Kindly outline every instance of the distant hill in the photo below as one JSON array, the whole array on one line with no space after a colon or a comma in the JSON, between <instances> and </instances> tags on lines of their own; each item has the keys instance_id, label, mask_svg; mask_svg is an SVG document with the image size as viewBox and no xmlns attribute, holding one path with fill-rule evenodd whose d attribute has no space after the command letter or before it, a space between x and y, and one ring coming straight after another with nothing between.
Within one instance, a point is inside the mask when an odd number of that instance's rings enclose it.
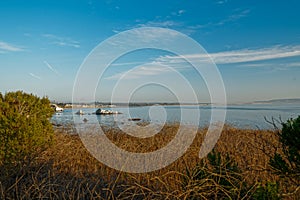
<instances>
[{"instance_id":1,"label":"distant hill","mask_svg":"<svg viewBox=\"0 0 300 200\"><path fill-rule=\"evenodd\" d=\"M300 103L300 98L294 98L292 99L275 99L263 101L256 101L253 103Z\"/></svg>"}]
</instances>

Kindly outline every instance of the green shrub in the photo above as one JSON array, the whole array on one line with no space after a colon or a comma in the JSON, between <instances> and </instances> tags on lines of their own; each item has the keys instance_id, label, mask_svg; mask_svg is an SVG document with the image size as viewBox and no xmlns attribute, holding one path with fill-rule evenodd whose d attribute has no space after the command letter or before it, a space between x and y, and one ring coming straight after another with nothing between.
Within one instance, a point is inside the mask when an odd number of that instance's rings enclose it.
<instances>
[{"instance_id":1,"label":"green shrub","mask_svg":"<svg viewBox=\"0 0 300 200\"><path fill-rule=\"evenodd\" d=\"M270 159L269 163L273 170L273 172L281 177L281 181L280 188L287 188L287 190L282 193L281 196L293 196L297 199L300 195L299 190L300 192L300 116L295 119L291 119L284 123L282 123L282 130L278 134L282 149L282 152L276 152L274 156ZM290 183L292 183L297 187L291 187Z\"/></svg>"},{"instance_id":2,"label":"green shrub","mask_svg":"<svg viewBox=\"0 0 300 200\"><path fill-rule=\"evenodd\" d=\"M279 131L279 140L282 145L283 154L276 153L273 158L270 159L270 164L275 170L276 173L284 177L288 177L300 181L300 115L298 118L289 120L285 123L282 123L282 129L280 133Z\"/></svg>"},{"instance_id":3,"label":"green shrub","mask_svg":"<svg viewBox=\"0 0 300 200\"><path fill-rule=\"evenodd\" d=\"M51 143L53 132L52 126L49 120L53 114L53 110L50 106L50 101L46 98L39 98L31 94L27 94L18 90L17 92L10 92L3 95L0 92L0 164L11 163L15 163L34 156L40 152L44 148Z\"/></svg>"},{"instance_id":4,"label":"green shrub","mask_svg":"<svg viewBox=\"0 0 300 200\"><path fill-rule=\"evenodd\" d=\"M267 182L267 184L265 186L259 185L256 189L255 193L253 195L253 199L258 200L279 200L280 198L278 194L279 194L279 188L278 183Z\"/></svg>"},{"instance_id":5,"label":"green shrub","mask_svg":"<svg viewBox=\"0 0 300 200\"><path fill-rule=\"evenodd\" d=\"M241 172L238 167L234 160L227 155L223 155L219 152L213 151L209 153L206 160L202 160L191 170L187 170L184 177L183 184L183 188L186 192L185 199L240 199L246 196L249 189L243 179Z\"/></svg>"}]
</instances>

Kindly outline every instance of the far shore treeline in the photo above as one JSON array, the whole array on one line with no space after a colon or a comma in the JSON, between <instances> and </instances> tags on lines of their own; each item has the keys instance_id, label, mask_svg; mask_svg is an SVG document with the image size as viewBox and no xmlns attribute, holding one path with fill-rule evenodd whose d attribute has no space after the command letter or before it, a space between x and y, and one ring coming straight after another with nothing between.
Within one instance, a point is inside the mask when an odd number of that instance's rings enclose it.
<instances>
[{"instance_id":1,"label":"far shore treeline","mask_svg":"<svg viewBox=\"0 0 300 200\"><path fill-rule=\"evenodd\" d=\"M165 106L171 106L188 105L192 105L199 106L197 105L204 106L211 105L211 103L187 103L169 102L132 102L126 103L118 102L114 103L110 102L101 102L83 103L65 103L57 102L53 101L52 103L54 103L59 106L64 108L81 107L91 107L89 108L96 107L133 107L152 106L156 105Z\"/></svg>"}]
</instances>

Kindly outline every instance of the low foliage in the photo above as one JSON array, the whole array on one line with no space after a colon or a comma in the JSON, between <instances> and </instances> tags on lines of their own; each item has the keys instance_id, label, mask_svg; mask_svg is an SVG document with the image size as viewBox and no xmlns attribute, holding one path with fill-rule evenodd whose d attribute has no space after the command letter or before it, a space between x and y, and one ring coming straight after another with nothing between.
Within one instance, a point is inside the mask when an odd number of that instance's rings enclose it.
<instances>
[{"instance_id":1,"label":"low foliage","mask_svg":"<svg viewBox=\"0 0 300 200\"><path fill-rule=\"evenodd\" d=\"M279 131L279 141L281 142L282 146L283 154L276 153L272 159L270 161L271 166L280 174L284 176L289 176L297 179L300 180L300 115L298 118L289 120L285 123L282 123L282 129L280 133Z\"/></svg>"},{"instance_id":2,"label":"low foliage","mask_svg":"<svg viewBox=\"0 0 300 200\"><path fill-rule=\"evenodd\" d=\"M9 92L4 95L0 94L0 164L13 164L31 157L36 154L50 143L53 135L53 129L49 119L52 115L53 111L47 98L39 98L31 94L27 94L18 90L17 92Z\"/></svg>"},{"instance_id":3,"label":"low foliage","mask_svg":"<svg viewBox=\"0 0 300 200\"><path fill-rule=\"evenodd\" d=\"M185 199L238 199L247 198L247 193L248 195L251 187L247 188L246 183L238 166L236 162L227 154L223 155L219 152L213 151L207 155L207 160L201 160L191 171L187 169L186 175L183 180L183 187L186 192Z\"/></svg>"},{"instance_id":4,"label":"low foliage","mask_svg":"<svg viewBox=\"0 0 300 200\"><path fill-rule=\"evenodd\" d=\"M265 186L261 185L257 186L255 193L253 194L253 198L257 200L278 200L280 199L279 194L279 187L278 183L267 182Z\"/></svg>"},{"instance_id":5,"label":"low foliage","mask_svg":"<svg viewBox=\"0 0 300 200\"><path fill-rule=\"evenodd\" d=\"M300 196L300 116L295 119L291 119L284 123L282 123L282 130L278 134L280 143L282 147L280 152L276 152L270 160L270 164L273 169L273 172L278 175L284 180L282 186L288 188L288 194L282 194L287 196L296 195ZM293 182L292 186L285 183L289 183ZM293 187L294 184L298 187Z\"/></svg>"},{"instance_id":6,"label":"low foliage","mask_svg":"<svg viewBox=\"0 0 300 200\"><path fill-rule=\"evenodd\" d=\"M54 144L49 148L38 155L25 170L5 174L5 170L15 171L16 167L7 165L0 166L0 199L135 199L246 199L270 200L285 199L299 199L296 193L290 194L288 189L294 188L297 193L297 184L295 176L289 176L294 179L285 179L274 173L269 164L270 158L278 154L285 162L289 163L288 158L284 153L276 131L266 130L244 130L226 126L213 151L204 160L198 157L200 147L207 129L205 128L199 130L193 143L183 156L167 167L153 172L142 174L134 174L117 171L101 163L91 156L81 141L79 135L66 134L59 128L54 135ZM103 129L108 138L118 146L126 150L141 153L154 151L161 148L174 138L178 129L178 124L166 124L158 134L148 139L142 139L129 136L118 129L107 127ZM282 188L283 181L289 188ZM291 169L287 163L287 170ZM0 99L3 103L4 96Z\"/></svg>"}]
</instances>

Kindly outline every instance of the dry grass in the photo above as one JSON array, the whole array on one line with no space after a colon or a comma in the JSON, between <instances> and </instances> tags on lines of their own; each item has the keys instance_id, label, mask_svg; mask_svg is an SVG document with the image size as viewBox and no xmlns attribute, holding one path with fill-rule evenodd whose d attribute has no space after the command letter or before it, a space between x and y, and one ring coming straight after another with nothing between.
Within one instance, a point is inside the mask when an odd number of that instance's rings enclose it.
<instances>
[{"instance_id":1,"label":"dry grass","mask_svg":"<svg viewBox=\"0 0 300 200\"><path fill-rule=\"evenodd\" d=\"M185 154L179 159L166 168L146 174L132 174L118 171L110 168L102 164L92 157L84 147L78 135L72 135L57 131L55 135L55 141L53 146L41 154L31 163L21 167L2 166L1 170L0 185L0 199L39 199L43 198L52 199L185 199L190 197L197 187L203 187L203 198L206 197L204 193L215 192L204 189L206 187L219 184L209 179L194 183L186 173L188 171L192 171L200 161L198 154L206 129L200 129L193 143ZM274 154L275 150L279 148L278 138L274 131L262 130L242 130L226 126L224 129L215 149L225 155L227 152L235 161L241 170L240 177L248 184L254 186L249 188L249 194L258 183L264 184L267 181L279 181L278 177L272 174L268 165L269 157ZM106 127L105 132L108 138L121 148L129 151L140 152L145 152L154 151L166 145L175 135L178 129L178 125L174 124L165 125L160 133L150 138L144 139L140 139L127 135L119 130ZM183 187L183 179L188 181L187 187ZM229 181L233 176L225 173ZM245 195L245 199L250 199L250 195ZM219 190L225 189L220 186Z\"/></svg>"}]
</instances>

